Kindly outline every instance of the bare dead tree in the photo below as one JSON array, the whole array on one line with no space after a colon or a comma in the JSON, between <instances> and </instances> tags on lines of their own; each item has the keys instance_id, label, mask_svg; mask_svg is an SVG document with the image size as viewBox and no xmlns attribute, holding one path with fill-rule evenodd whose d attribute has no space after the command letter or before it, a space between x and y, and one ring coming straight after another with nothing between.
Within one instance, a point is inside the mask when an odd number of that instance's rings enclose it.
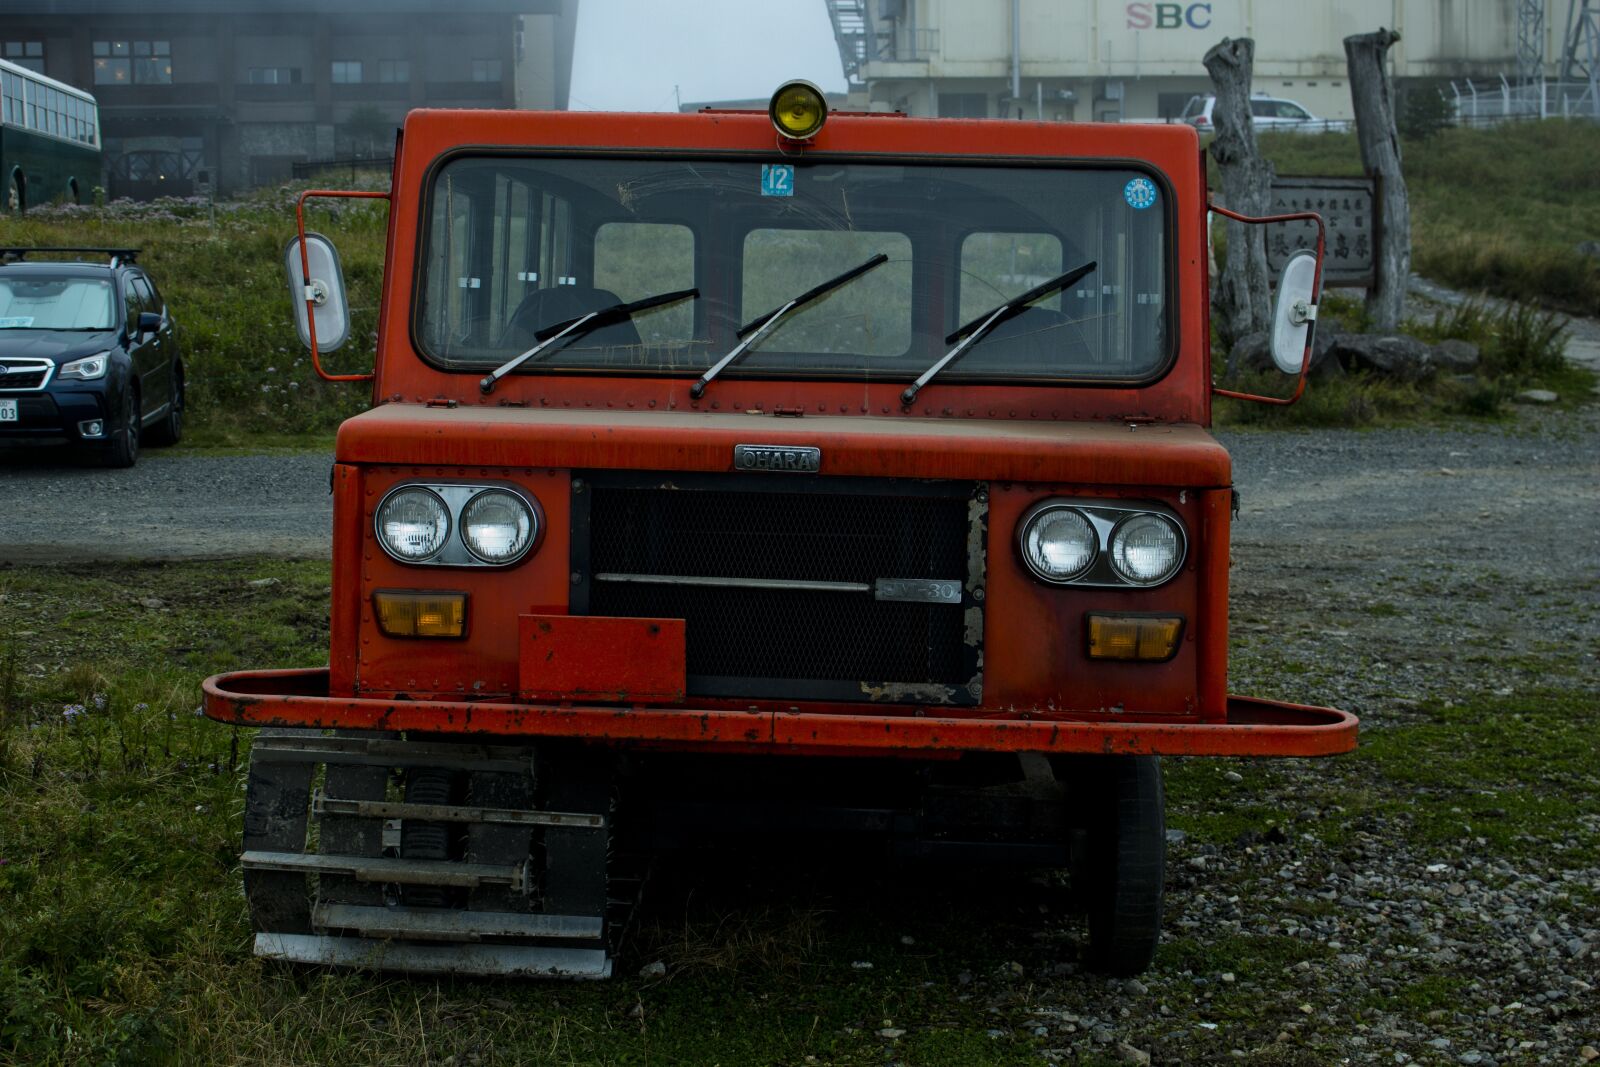
<instances>
[{"instance_id":1,"label":"bare dead tree","mask_svg":"<svg viewBox=\"0 0 1600 1067\"><path fill-rule=\"evenodd\" d=\"M1225 205L1232 210L1247 215L1265 215L1270 205L1273 166L1259 155L1250 106L1254 42L1250 38L1224 39L1208 51L1202 59L1216 90L1212 119L1215 131L1209 152L1219 166ZM1230 344L1247 334L1269 330L1271 318L1265 228L1228 221L1226 257L1214 302L1223 339Z\"/></svg>"},{"instance_id":2,"label":"bare dead tree","mask_svg":"<svg viewBox=\"0 0 1600 1067\"><path fill-rule=\"evenodd\" d=\"M1364 169L1379 182L1379 228L1374 260L1374 283L1367 293L1367 309L1376 326L1385 332L1397 329L1403 316L1410 269L1411 247L1408 197L1402 173L1401 149L1397 131L1392 87L1386 69L1387 52L1401 34L1381 27L1377 32L1347 36L1344 40L1358 138Z\"/></svg>"}]
</instances>

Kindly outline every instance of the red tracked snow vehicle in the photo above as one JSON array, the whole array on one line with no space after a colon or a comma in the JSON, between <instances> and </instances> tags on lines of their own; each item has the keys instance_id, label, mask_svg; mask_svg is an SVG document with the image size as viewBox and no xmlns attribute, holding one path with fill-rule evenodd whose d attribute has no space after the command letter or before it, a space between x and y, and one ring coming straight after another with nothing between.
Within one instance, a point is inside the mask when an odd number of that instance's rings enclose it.
<instances>
[{"instance_id":1,"label":"red tracked snow vehicle","mask_svg":"<svg viewBox=\"0 0 1600 1067\"><path fill-rule=\"evenodd\" d=\"M371 409L340 427L334 471L332 634L328 669L235 672L206 681L206 711L215 721L256 726L242 861L259 954L291 960L437 972L603 976L634 875L621 861L621 827L643 841L679 816L766 827L887 830L902 854L1020 859L1066 867L1089 920L1088 959L1113 974L1146 968L1158 937L1165 835L1159 755L1312 756L1351 750L1358 725L1350 714L1227 694L1230 457L1211 435L1204 161L1192 128L930 120L827 112L813 86L781 88L769 112L666 115L414 111L404 123L389 194L306 193L387 198L391 207ZM303 334L316 358L349 332L337 255L302 213L286 258ZM1289 266L1279 288L1275 358L1304 381L1321 253Z\"/></svg>"}]
</instances>

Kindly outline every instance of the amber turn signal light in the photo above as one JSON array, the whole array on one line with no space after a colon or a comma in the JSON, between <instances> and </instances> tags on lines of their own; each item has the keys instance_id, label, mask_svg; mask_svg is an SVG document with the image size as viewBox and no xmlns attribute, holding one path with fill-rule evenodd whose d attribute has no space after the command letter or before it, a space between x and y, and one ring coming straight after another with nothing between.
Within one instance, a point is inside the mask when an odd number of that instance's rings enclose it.
<instances>
[{"instance_id":1,"label":"amber turn signal light","mask_svg":"<svg viewBox=\"0 0 1600 1067\"><path fill-rule=\"evenodd\" d=\"M1170 659L1176 654L1185 619L1180 615L1133 615L1089 614L1088 619L1088 653L1090 658L1129 661L1162 662Z\"/></svg>"},{"instance_id":2,"label":"amber turn signal light","mask_svg":"<svg viewBox=\"0 0 1600 1067\"><path fill-rule=\"evenodd\" d=\"M463 592L407 591L380 590L373 593L375 614L380 631L388 637L459 638L465 636L467 594Z\"/></svg>"},{"instance_id":3,"label":"amber turn signal light","mask_svg":"<svg viewBox=\"0 0 1600 1067\"><path fill-rule=\"evenodd\" d=\"M784 84L775 92L769 104L769 116L778 133L789 140L804 140L811 138L822 128L827 116L827 104L821 89L808 81L796 80Z\"/></svg>"}]
</instances>

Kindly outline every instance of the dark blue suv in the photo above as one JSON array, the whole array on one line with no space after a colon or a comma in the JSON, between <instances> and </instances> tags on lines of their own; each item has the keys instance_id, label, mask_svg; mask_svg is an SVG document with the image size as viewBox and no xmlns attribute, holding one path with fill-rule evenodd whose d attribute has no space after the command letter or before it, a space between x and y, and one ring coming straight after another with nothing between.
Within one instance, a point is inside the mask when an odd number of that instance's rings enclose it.
<instances>
[{"instance_id":1,"label":"dark blue suv","mask_svg":"<svg viewBox=\"0 0 1600 1067\"><path fill-rule=\"evenodd\" d=\"M172 444L181 437L184 402L184 371L173 320L156 286L136 263L137 249L2 248L0 260L0 447L28 443L77 445L92 449L107 466L126 467L135 464L142 443ZM95 254L105 262L29 260L45 254Z\"/></svg>"}]
</instances>

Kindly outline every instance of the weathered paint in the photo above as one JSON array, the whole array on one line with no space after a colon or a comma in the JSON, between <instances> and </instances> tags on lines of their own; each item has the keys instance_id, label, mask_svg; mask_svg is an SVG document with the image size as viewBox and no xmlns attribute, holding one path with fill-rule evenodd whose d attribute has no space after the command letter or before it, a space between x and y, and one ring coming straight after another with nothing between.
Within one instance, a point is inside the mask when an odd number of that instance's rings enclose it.
<instances>
[{"instance_id":1,"label":"weathered paint","mask_svg":"<svg viewBox=\"0 0 1600 1067\"><path fill-rule=\"evenodd\" d=\"M885 714L881 708L857 714L697 708L609 707L489 702L349 698L328 695L326 669L238 672L211 678L204 683L205 713L216 721L240 725L478 733L505 736L576 737L608 742L669 742L696 750L716 751L729 744L770 752L911 753L922 751L964 751L1238 756L1322 756L1353 750L1359 721L1343 711L1239 697L1228 697L1226 719L1219 723L1179 722L1129 711L1113 723L1039 714L1003 718L960 713L954 709L907 709L901 714Z\"/></svg>"},{"instance_id":2,"label":"weathered paint","mask_svg":"<svg viewBox=\"0 0 1600 1067\"><path fill-rule=\"evenodd\" d=\"M557 615L523 615L518 618L520 653L519 695L535 703L572 700L635 703L682 703L686 695L685 620Z\"/></svg>"}]
</instances>

